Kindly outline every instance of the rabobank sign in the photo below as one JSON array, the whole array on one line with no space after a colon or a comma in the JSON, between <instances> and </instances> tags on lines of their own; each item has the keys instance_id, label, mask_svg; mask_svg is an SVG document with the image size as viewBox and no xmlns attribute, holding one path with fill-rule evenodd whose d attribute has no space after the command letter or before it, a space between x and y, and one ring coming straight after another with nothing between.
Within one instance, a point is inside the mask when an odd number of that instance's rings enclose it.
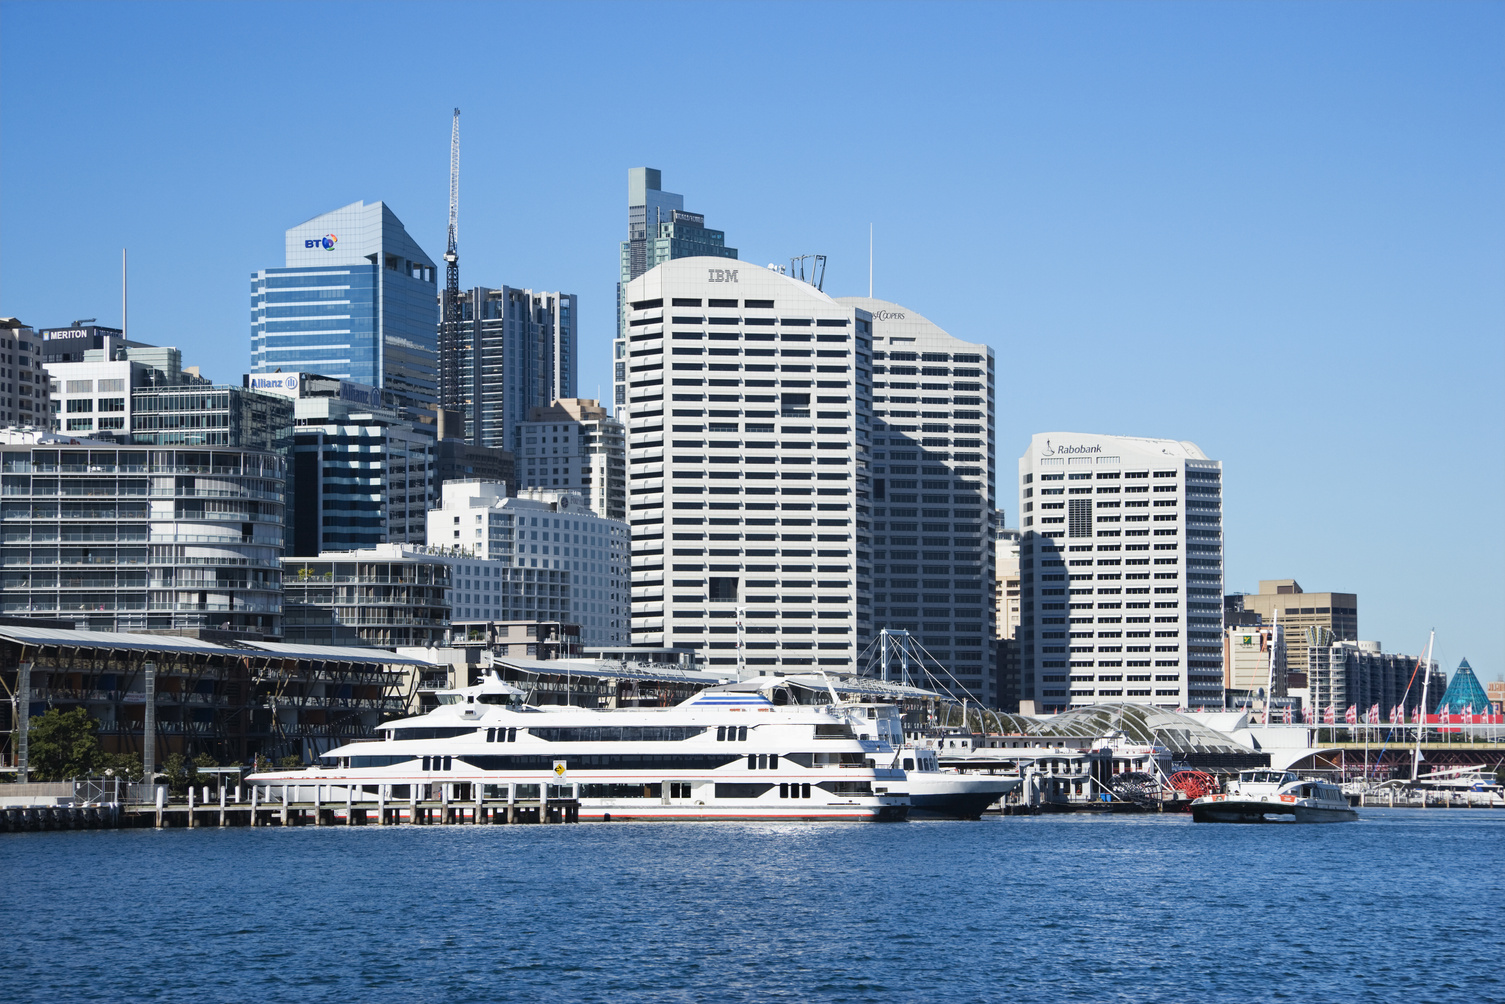
<instances>
[{"instance_id":1,"label":"rabobank sign","mask_svg":"<svg viewBox=\"0 0 1505 1004\"><path fill-rule=\"evenodd\" d=\"M314 249L321 248L325 250L332 250L339 239L334 234L327 234L321 238L309 239L305 239L305 249Z\"/></svg>"},{"instance_id":2,"label":"rabobank sign","mask_svg":"<svg viewBox=\"0 0 1505 1004\"><path fill-rule=\"evenodd\" d=\"M1103 449L1101 445L1064 445L1054 446L1048 438L1040 454L1045 457L1056 456L1081 455L1100 454Z\"/></svg>"}]
</instances>

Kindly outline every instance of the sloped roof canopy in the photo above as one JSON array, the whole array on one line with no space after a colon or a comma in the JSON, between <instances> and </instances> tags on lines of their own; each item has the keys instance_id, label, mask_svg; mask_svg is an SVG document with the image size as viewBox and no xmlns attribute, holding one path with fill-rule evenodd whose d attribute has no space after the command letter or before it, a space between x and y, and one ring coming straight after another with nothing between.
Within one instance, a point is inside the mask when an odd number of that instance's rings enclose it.
<instances>
[{"instance_id":1,"label":"sloped roof canopy","mask_svg":"<svg viewBox=\"0 0 1505 1004\"><path fill-rule=\"evenodd\" d=\"M1173 711L1140 704L1120 703L1082 708L1044 719L1023 719L1032 723L1023 731L1031 735L1055 735L1091 738L1122 730L1131 740L1141 743L1162 745L1174 753L1250 753L1249 749L1193 718Z\"/></svg>"}]
</instances>

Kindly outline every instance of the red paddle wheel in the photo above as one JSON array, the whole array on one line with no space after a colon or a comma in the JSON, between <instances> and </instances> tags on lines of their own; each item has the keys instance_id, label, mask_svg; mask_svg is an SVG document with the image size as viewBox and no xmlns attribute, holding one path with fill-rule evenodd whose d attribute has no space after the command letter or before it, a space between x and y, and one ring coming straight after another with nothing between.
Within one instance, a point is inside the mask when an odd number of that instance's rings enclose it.
<instances>
[{"instance_id":1,"label":"red paddle wheel","mask_svg":"<svg viewBox=\"0 0 1505 1004\"><path fill-rule=\"evenodd\" d=\"M1170 786L1183 794L1188 801L1196 799L1217 792L1219 785L1215 775L1202 771L1186 770L1174 773L1169 777Z\"/></svg>"}]
</instances>

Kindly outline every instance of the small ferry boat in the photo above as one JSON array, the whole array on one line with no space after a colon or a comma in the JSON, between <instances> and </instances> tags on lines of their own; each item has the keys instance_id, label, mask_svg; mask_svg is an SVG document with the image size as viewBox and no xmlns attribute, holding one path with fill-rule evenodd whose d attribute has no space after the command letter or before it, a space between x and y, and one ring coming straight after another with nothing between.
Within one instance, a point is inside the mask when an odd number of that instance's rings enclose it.
<instances>
[{"instance_id":1,"label":"small ferry boat","mask_svg":"<svg viewBox=\"0 0 1505 1004\"><path fill-rule=\"evenodd\" d=\"M907 744L900 749L901 765L905 771L910 802L910 818L944 818L977 819L987 810L1021 785L1023 778L980 774L969 774L942 768L935 750Z\"/></svg>"},{"instance_id":2,"label":"small ferry boat","mask_svg":"<svg viewBox=\"0 0 1505 1004\"><path fill-rule=\"evenodd\" d=\"M800 703L796 691L775 677L712 687L671 708L602 709L526 705L523 693L489 674L479 685L439 693L440 705L426 714L380 725L384 739L355 742L333 749L307 770L252 774L246 781L265 788L321 789L338 802L349 792L354 803L394 800L445 795L451 799L575 798L581 820L694 819L904 820L909 810L904 771L894 764L897 751L886 728L859 731L853 726L867 715L836 703Z\"/></svg>"},{"instance_id":3,"label":"small ferry boat","mask_svg":"<svg viewBox=\"0 0 1505 1004\"><path fill-rule=\"evenodd\" d=\"M1299 777L1295 772L1264 769L1242 770L1236 780L1230 782L1226 793L1207 795L1194 800L1189 808L1196 822L1231 822L1235 823L1290 822L1309 823L1354 821L1359 815L1350 806L1340 787L1324 781Z\"/></svg>"},{"instance_id":4,"label":"small ferry boat","mask_svg":"<svg viewBox=\"0 0 1505 1004\"><path fill-rule=\"evenodd\" d=\"M970 774L942 765L933 741L905 739L903 716L898 706L860 698L844 700L834 706L849 720L860 738L868 738L869 732L899 748L894 765L902 768L906 779L904 789L909 797L909 818L979 819L982 813L1019 787L1023 780L1016 773L1012 776ZM791 685L810 687L814 685L810 678L802 681L789 681ZM841 683L827 683L835 695L842 690Z\"/></svg>"}]
</instances>

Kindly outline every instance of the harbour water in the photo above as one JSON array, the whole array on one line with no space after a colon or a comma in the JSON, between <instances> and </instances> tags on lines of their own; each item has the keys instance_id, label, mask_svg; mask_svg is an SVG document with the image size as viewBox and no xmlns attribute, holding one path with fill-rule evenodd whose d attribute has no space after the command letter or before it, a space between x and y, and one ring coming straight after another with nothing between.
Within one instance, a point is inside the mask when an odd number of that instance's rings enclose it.
<instances>
[{"instance_id":1,"label":"harbour water","mask_svg":"<svg viewBox=\"0 0 1505 1004\"><path fill-rule=\"evenodd\" d=\"M1484 1001L1505 999L1499 936L1505 908L1505 812L1365 809L1358 823L1323 826L1194 824L1185 816L1112 817L1052 816L896 824L598 824L539 827L391 827L53 832L0 836L0 918L8 943L0 975L0 999L11 1001L590 1001L1124 1001Z\"/></svg>"}]
</instances>

